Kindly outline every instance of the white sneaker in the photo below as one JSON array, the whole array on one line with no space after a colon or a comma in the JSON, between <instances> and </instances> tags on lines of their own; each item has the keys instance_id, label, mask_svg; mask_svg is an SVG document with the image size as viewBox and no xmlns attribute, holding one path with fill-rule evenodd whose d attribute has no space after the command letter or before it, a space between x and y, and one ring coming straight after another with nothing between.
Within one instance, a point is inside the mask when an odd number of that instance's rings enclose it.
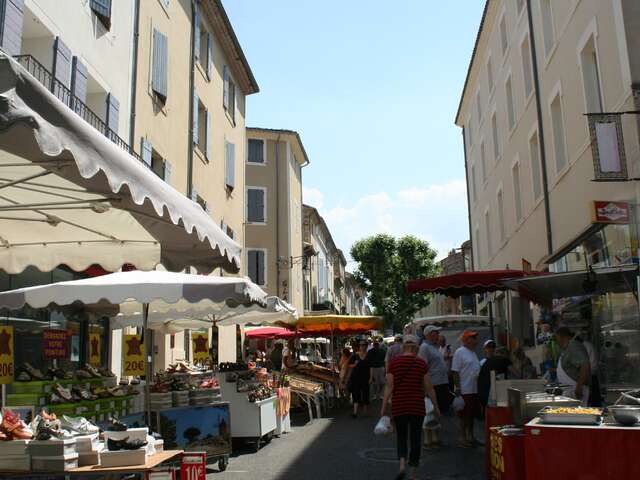
<instances>
[{"instance_id":1,"label":"white sneaker","mask_svg":"<svg viewBox=\"0 0 640 480\"><path fill-rule=\"evenodd\" d=\"M93 424L83 417L71 417L64 415L60 418L61 427L72 432L76 435L88 435L100 432L99 431L99 427Z\"/></svg>"}]
</instances>

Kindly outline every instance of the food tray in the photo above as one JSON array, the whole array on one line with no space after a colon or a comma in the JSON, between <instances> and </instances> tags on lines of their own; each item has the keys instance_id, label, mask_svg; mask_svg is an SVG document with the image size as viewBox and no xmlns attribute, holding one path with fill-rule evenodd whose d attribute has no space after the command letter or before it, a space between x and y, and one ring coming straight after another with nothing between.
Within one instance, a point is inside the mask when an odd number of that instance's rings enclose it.
<instances>
[{"instance_id":1,"label":"food tray","mask_svg":"<svg viewBox=\"0 0 640 480\"><path fill-rule=\"evenodd\" d=\"M552 407L543 408L539 413L540 421L545 424L568 425L600 425L602 422L602 414L562 413L550 413L549 411Z\"/></svg>"}]
</instances>

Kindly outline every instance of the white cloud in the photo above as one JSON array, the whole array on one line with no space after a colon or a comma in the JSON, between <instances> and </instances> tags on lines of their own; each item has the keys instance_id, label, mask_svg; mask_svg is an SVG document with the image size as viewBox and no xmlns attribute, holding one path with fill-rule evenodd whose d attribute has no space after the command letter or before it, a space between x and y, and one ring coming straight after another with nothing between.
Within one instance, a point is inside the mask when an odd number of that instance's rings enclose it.
<instances>
[{"instance_id":1,"label":"white cloud","mask_svg":"<svg viewBox=\"0 0 640 480\"><path fill-rule=\"evenodd\" d=\"M315 188L305 189L305 202L314 203L309 198L315 199L316 204L331 230L335 243L347 253L354 242L367 236L379 233L388 233L398 236L411 234L428 241L438 252L438 258L442 258L453 248L459 247L468 237L466 186L464 180L454 180L447 183L408 188L397 192L380 192L363 196L350 206L340 205L324 208L324 196L320 190Z\"/></svg>"},{"instance_id":2,"label":"white cloud","mask_svg":"<svg viewBox=\"0 0 640 480\"><path fill-rule=\"evenodd\" d=\"M303 200L305 204L312 206L318 209L322 209L324 205L324 195L319 189L315 188L303 187Z\"/></svg>"}]
</instances>

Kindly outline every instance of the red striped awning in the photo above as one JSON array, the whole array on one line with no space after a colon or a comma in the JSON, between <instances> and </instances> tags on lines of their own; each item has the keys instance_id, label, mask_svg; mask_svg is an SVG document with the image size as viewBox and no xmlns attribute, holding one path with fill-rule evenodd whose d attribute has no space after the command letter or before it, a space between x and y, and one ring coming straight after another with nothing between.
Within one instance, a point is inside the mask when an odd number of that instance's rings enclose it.
<instances>
[{"instance_id":1,"label":"red striped awning","mask_svg":"<svg viewBox=\"0 0 640 480\"><path fill-rule=\"evenodd\" d=\"M413 280L408 283L408 291L412 293L436 293L452 297L458 297L464 295L484 293L505 290L509 290L508 286L502 283L504 280L520 278L533 275L540 275L544 273L540 272L527 272L520 270L493 270L489 271L479 271L465 272L443 276L417 280Z\"/></svg>"}]
</instances>

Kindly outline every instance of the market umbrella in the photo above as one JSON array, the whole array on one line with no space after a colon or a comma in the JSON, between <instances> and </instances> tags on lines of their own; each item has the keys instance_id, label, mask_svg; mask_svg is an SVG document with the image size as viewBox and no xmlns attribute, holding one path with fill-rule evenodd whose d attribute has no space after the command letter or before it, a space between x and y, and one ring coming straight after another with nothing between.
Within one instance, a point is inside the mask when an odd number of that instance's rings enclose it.
<instances>
[{"instance_id":1,"label":"market umbrella","mask_svg":"<svg viewBox=\"0 0 640 480\"><path fill-rule=\"evenodd\" d=\"M98 277L31 287L0 293L0 308L19 309L26 305L36 308L56 308L60 309L73 308L77 305L83 305L86 310L99 315L121 311L134 310L142 305L143 325L144 331L148 332L149 312L161 312L180 304L185 314L190 314L190 307L201 311L198 304L205 303L214 313L216 308L222 309L255 304L266 306L267 294L259 287L246 278L204 276L158 271L145 272L132 271L111 274ZM145 334L146 370L146 392L147 412L149 409L149 384L151 377L151 348L149 336Z\"/></svg>"},{"instance_id":2,"label":"market umbrella","mask_svg":"<svg viewBox=\"0 0 640 480\"><path fill-rule=\"evenodd\" d=\"M12 58L0 52L0 233L0 268L9 273L19 273L32 265L43 271L50 271L62 264L80 272L97 263L107 271L117 271L126 263L143 270L153 270L159 263L170 270L179 271L191 265L202 273L208 273L219 267L231 272L239 271L241 247L224 233L202 208L155 175L147 166L118 146L86 122ZM27 67L34 65L32 57L24 56Z\"/></svg>"},{"instance_id":3,"label":"market umbrella","mask_svg":"<svg viewBox=\"0 0 640 480\"><path fill-rule=\"evenodd\" d=\"M276 327L260 327L246 331L245 336L249 339L283 339L294 338L298 336L296 332L282 328Z\"/></svg>"}]
</instances>

